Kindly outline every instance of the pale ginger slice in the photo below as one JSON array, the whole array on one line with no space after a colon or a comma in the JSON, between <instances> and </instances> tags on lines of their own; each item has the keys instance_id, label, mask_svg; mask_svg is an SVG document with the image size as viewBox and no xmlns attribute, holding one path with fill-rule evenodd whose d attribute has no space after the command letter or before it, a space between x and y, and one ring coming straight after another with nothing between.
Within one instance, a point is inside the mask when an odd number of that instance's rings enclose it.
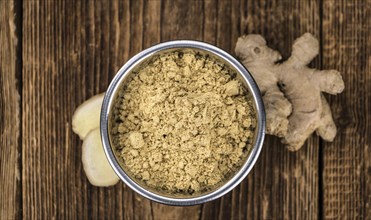
<instances>
[{"instance_id":1,"label":"pale ginger slice","mask_svg":"<svg viewBox=\"0 0 371 220\"><path fill-rule=\"evenodd\" d=\"M280 64L275 63L282 58L279 53L266 46L266 42L262 36L258 35L248 35L239 38L235 50L237 55L245 66L250 70L256 81L262 93L263 99L265 105L267 118L267 133L282 137L282 142L287 144L288 149L293 151L299 149L310 135L315 131L326 141L332 141L336 134L336 127L332 117L330 109L326 100L321 92L333 94L337 94L343 91L344 87L344 83L339 72L335 70L322 70L310 69L307 66L318 53L319 49L319 44L317 39L313 35L306 33L296 40L293 45L292 55L288 60Z\"/></svg>"},{"instance_id":2,"label":"pale ginger slice","mask_svg":"<svg viewBox=\"0 0 371 220\"><path fill-rule=\"evenodd\" d=\"M101 139L100 132L99 128L97 128L88 133L83 142L82 149L82 161L84 170L89 181L92 185L99 186L110 186L116 184L119 180L119 178L113 170L108 161L104 152L104 151Z\"/></svg>"},{"instance_id":3,"label":"pale ginger slice","mask_svg":"<svg viewBox=\"0 0 371 220\"><path fill-rule=\"evenodd\" d=\"M83 140L90 131L94 129L99 127L100 123L100 116L101 108L104 96L104 93L94 96L87 100L78 107L75 111L72 118L72 128L75 133L79 135L80 139Z\"/></svg>"}]
</instances>

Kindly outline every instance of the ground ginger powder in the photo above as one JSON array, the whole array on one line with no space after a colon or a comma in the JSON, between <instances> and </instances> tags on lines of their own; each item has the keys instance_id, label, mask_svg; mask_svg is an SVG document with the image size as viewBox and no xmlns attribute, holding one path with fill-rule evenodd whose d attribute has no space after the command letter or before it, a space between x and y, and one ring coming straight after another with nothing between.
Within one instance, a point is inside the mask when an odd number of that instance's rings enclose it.
<instances>
[{"instance_id":1,"label":"ground ginger powder","mask_svg":"<svg viewBox=\"0 0 371 220\"><path fill-rule=\"evenodd\" d=\"M139 70L134 78L121 89L114 107L114 123L111 133L113 144L116 148L116 155L122 159L122 164L125 170L138 180L149 187L172 193L181 193L192 194L196 192L204 192L211 189L226 180L240 167L245 160L250 149L256 125L256 120L252 96L240 84L233 71L213 58L191 52L172 52L158 57Z\"/></svg>"}]
</instances>

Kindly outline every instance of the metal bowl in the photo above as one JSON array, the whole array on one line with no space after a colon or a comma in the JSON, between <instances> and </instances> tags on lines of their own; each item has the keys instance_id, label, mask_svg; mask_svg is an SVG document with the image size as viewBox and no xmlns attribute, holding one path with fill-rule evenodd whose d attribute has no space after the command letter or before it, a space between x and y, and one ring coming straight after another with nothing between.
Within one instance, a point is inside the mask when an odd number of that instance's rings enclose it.
<instances>
[{"instance_id":1,"label":"metal bowl","mask_svg":"<svg viewBox=\"0 0 371 220\"><path fill-rule=\"evenodd\" d=\"M118 72L112 81L105 95L101 112L100 127L101 135L105 153L112 168L124 183L141 195L151 200L165 204L172 205L194 205L204 203L218 198L229 192L245 178L255 164L261 150L263 144L265 133L265 112L260 92L254 80L249 72L244 66L228 53L212 45L201 42L186 40L180 40L176 41L171 41L155 45L141 52L130 59ZM192 50L202 54L206 54L227 65L238 74L236 77L251 94L254 100L254 105L257 121L257 126L255 130L254 141L252 145L252 149L246 159L241 168L225 182L215 189L202 194L191 196L172 196L147 188L130 176L120 164L119 160L115 157L115 151L110 140L110 114L112 110L115 98L121 86L132 79L133 73L148 62L161 54L173 51L186 51Z\"/></svg>"}]
</instances>

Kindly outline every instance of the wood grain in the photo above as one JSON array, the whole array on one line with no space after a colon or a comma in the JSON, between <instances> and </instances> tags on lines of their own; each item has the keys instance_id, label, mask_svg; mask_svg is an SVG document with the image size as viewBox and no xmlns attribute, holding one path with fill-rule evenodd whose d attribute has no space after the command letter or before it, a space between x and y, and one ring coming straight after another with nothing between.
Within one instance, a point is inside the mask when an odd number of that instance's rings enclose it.
<instances>
[{"instance_id":1,"label":"wood grain","mask_svg":"<svg viewBox=\"0 0 371 220\"><path fill-rule=\"evenodd\" d=\"M352 1L340 0L291 1L269 0L204 0L184 1L180 0L42 1L0 1L0 150L0 219L237 219L369 219L371 215L371 154L370 141L371 41L370 28L371 12L371 2L359 0ZM347 87L342 95L327 96L339 128L338 135L333 143L325 143L314 134L300 151L293 153L287 151L278 139L268 136L259 160L247 178L231 192L219 199L202 205L189 207L173 207L151 202L135 193L121 182L113 187L105 188L94 187L87 180L81 162L81 140L71 131L71 118L76 107L89 97L105 91L118 69L131 57L143 49L160 42L178 39L190 39L204 41L216 45L233 54L235 43L239 35L255 33L264 35L269 46L281 52L284 58L289 58L293 41L305 32L310 32L320 39L321 54L309 65L316 68L341 70Z\"/></svg>"},{"instance_id":2,"label":"wood grain","mask_svg":"<svg viewBox=\"0 0 371 220\"><path fill-rule=\"evenodd\" d=\"M93 95L104 91L115 73L109 70L116 70L116 66L128 59L129 47L120 51L123 45L129 45L129 38L126 34L127 26L119 26L130 22L126 12L123 16L117 9L118 1L110 4L100 1L92 5L85 2L57 1L50 1L43 3L36 1L24 1L23 38L23 98L22 108L24 113L23 118L22 160L24 165L22 172L23 196L23 217L36 219L57 218L79 219L109 217L125 218L132 219L134 215L130 212L132 203L126 201L132 196L132 192L121 185L109 188L98 188L90 185L83 171L81 161L81 142L71 129L71 119L74 109L86 99ZM119 5L126 11L130 8ZM115 32L111 34L111 27ZM112 47L113 53L109 55Z\"/></svg>"},{"instance_id":3,"label":"wood grain","mask_svg":"<svg viewBox=\"0 0 371 220\"><path fill-rule=\"evenodd\" d=\"M330 102L338 128L338 135L333 143L325 143L323 151L323 175L324 208L323 217L327 219L370 219L371 201L371 155L370 142L371 132L370 128L371 124L370 112L371 70L371 1L338 1L324 0L323 5L323 27L324 31L323 38L323 66L327 69L336 69L342 72L346 87L344 92L336 97L330 96Z\"/></svg>"},{"instance_id":4,"label":"wood grain","mask_svg":"<svg viewBox=\"0 0 371 220\"><path fill-rule=\"evenodd\" d=\"M318 148L319 142L317 137L312 137L299 152L292 153L287 151L281 143L275 138L267 136L260 158L249 176L230 194L222 198L217 212L220 219L230 218L237 219L316 219L318 215ZM281 52L285 59L289 56L294 39L309 30L319 38L320 16L320 1L302 1L298 2L288 1L243 1L239 2L233 1L226 5L228 1L222 1L219 5L218 22L218 45L232 53L237 39L232 39L243 34L252 33L261 34L268 40L268 45ZM239 12L241 16L228 16ZM319 65L318 58L312 65Z\"/></svg>"},{"instance_id":5,"label":"wood grain","mask_svg":"<svg viewBox=\"0 0 371 220\"><path fill-rule=\"evenodd\" d=\"M20 130L20 107L19 80L17 83L17 77L19 70L18 55L18 39L16 29L16 16L15 3L12 1L0 1L0 132L0 219L12 219L19 218L21 197L20 174L19 154L20 146L19 140Z\"/></svg>"},{"instance_id":6,"label":"wood grain","mask_svg":"<svg viewBox=\"0 0 371 220\"><path fill-rule=\"evenodd\" d=\"M202 24L203 14L202 1L197 1L165 0L161 2L160 30L160 38L156 39L162 42L171 40L182 39L202 40ZM153 215L154 219L198 219L201 210L201 206L183 207L173 207L155 203L153 203Z\"/></svg>"}]
</instances>

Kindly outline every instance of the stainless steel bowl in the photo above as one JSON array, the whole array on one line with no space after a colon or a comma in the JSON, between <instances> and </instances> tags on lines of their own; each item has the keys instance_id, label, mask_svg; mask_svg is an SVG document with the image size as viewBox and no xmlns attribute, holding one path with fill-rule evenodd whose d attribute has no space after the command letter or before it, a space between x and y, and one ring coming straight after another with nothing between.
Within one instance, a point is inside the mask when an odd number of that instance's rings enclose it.
<instances>
[{"instance_id":1,"label":"stainless steel bowl","mask_svg":"<svg viewBox=\"0 0 371 220\"><path fill-rule=\"evenodd\" d=\"M253 167L258 157L262 147L265 134L265 112L260 92L257 85L248 71L244 66L228 53L212 45L201 42L186 40L179 40L177 41L171 41L155 45L141 52L130 59L118 72L112 81L105 95L102 107L100 125L101 135L105 153L110 164L116 173L125 184L141 195L154 201L170 205L194 205L204 203L213 200L222 196L230 191L244 179ZM218 188L213 191L191 197L183 197L166 195L147 188L140 184L124 171L115 155L114 149L111 145L109 132L110 126L110 115L116 95L119 90L121 85L131 80L133 73L142 66L158 55L169 52L174 50L179 51L193 50L202 54L206 54L229 66L231 69L236 71L237 77L245 87L253 96L257 120L257 127L255 131L255 135L252 149L242 167L227 181Z\"/></svg>"}]
</instances>

